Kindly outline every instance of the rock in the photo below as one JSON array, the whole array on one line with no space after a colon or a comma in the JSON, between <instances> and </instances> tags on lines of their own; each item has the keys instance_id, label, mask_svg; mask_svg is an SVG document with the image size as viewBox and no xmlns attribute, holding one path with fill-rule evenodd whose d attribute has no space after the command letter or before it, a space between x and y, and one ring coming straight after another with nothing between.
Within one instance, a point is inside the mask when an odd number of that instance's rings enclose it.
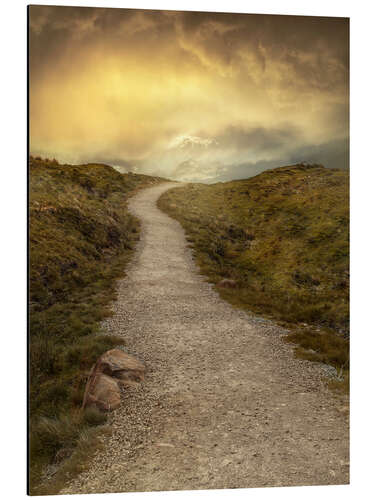
<instances>
[{"instance_id":1,"label":"rock","mask_svg":"<svg viewBox=\"0 0 375 500\"><path fill-rule=\"evenodd\" d=\"M121 403L121 394L119 386L116 380L107 375L95 370L95 367L88 380L85 393L83 407L94 406L103 411L110 411L119 407Z\"/></svg>"},{"instance_id":2,"label":"rock","mask_svg":"<svg viewBox=\"0 0 375 500\"><path fill-rule=\"evenodd\" d=\"M229 279L222 279L217 285L218 287L223 288L237 288L237 283L235 280Z\"/></svg>"},{"instance_id":3,"label":"rock","mask_svg":"<svg viewBox=\"0 0 375 500\"><path fill-rule=\"evenodd\" d=\"M120 380L126 383L141 383L144 379L145 367L141 362L134 357L127 354L123 351L119 349L112 349L103 354L100 359L101 372L105 374Z\"/></svg>"},{"instance_id":4,"label":"rock","mask_svg":"<svg viewBox=\"0 0 375 500\"><path fill-rule=\"evenodd\" d=\"M115 409L120 405L121 401L120 385L131 385L139 383L144 380L145 367L140 361L119 349L112 349L103 354L92 368L86 386L83 401L82 408L93 405L101 410L108 411Z\"/></svg>"}]
</instances>

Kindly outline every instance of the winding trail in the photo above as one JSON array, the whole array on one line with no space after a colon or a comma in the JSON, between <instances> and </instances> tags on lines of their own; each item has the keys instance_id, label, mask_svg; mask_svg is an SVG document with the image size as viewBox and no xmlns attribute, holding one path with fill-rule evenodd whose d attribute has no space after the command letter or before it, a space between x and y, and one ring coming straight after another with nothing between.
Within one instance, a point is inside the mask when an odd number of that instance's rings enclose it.
<instances>
[{"instance_id":1,"label":"winding trail","mask_svg":"<svg viewBox=\"0 0 375 500\"><path fill-rule=\"evenodd\" d=\"M325 388L321 380L325 373L322 365L293 358L292 347L281 340L284 330L270 321L252 317L224 302L199 273L194 263L181 226L157 208L156 203L160 195L176 184L167 183L141 191L129 203L130 210L142 221L142 231L136 254L125 278L120 282L114 316L105 321L103 328L110 333L125 335L126 350L146 363L147 371L144 385L124 392L124 404L109 417L114 433L104 441L102 450L96 454L88 470L76 478L60 493L77 493L225 488L243 488L269 486L343 484L349 482L348 398L335 396Z\"/></svg>"}]
</instances>

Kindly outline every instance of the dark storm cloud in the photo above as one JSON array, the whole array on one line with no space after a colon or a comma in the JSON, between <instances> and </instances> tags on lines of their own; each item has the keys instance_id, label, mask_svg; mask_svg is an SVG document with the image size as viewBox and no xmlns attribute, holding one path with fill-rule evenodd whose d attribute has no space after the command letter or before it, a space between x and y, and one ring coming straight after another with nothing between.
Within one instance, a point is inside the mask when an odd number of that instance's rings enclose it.
<instances>
[{"instance_id":1,"label":"dark storm cloud","mask_svg":"<svg viewBox=\"0 0 375 500\"><path fill-rule=\"evenodd\" d=\"M31 59L33 63L39 64L46 60L55 58L60 52L66 50L64 42L69 43L71 36L75 40L79 50L99 36L104 40L115 40L121 50L121 41L135 34L144 41L153 38L156 32L163 37L174 34L184 42L206 55L208 60L213 60L225 66L232 64L243 64L243 59L247 52L251 52L257 59L263 69L275 59L288 65L299 79L319 88L329 88L336 84L339 78L347 71L349 62L349 24L347 19L339 18L320 18L304 16L280 16L266 15L182 12L74 7L30 6L30 25ZM137 18L139 22L139 28L133 32L131 24Z\"/></svg>"},{"instance_id":2,"label":"dark storm cloud","mask_svg":"<svg viewBox=\"0 0 375 500\"><path fill-rule=\"evenodd\" d=\"M314 145L310 145L299 148L291 153L289 157L292 163L297 163L303 161L310 163L315 163L322 164L328 168L347 169L349 168L349 139L342 139L344 140L332 141L324 144Z\"/></svg>"},{"instance_id":3,"label":"dark storm cloud","mask_svg":"<svg viewBox=\"0 0 375 500\"><path fill-rule=\"evenodd\" d=\"M120 9L70 7L30 6L30 34L29 38L30 48L30 69L33 77L38 78L42 70L48 70L63 58L67 58L67 64L74 64L72 56L76 57L81 52L83 60L88 52L94 46L104 50L111 48L114 54L129 49L122 44L131 41L133 51L137 43L143 45L162 28L165 34L168 30L168 19L159 11L148 11L146 17L144 11L129 9ZM147 23L142 23L143 19L147 19Z\"/></svg>"},{"instance_id":4,"label":"dark storm cloud","mask_svg":"<svg viewBox=\"0 0 375 500\"><path fill-rule=\"evenodd\" d=\"M306 145L297 149L293 153L285 155L273 160L262 160L255 162L248 161L236 164L237 163L223 166L223 170L214 181L225 181L250 177L258 174L268 169L276 168L285 165L291 165L303 162L321 164L328 168L345 169L349 169L349 143L347 139L340 141L334 141L323 144L315 145Z\"/></svg>"},{"instance_id":5,"label":"dark storm cloud","mask_svg":"<svg viewBox=\"0 0 375 500\"><path fill-rule=\"evenodd\" d=\"M214 137L216 141L215 146L218 148L242 150L263 151L272 151L299 139L299 132L291 124L287 124L282 128L272 128L256 127L252 128L244 126L235 125L231 125Z\"/></svg>"},{"instance_id":6,"label":"dark storm cloud","mask_svg":"<svg viewBox=\"0 0 375 500\"><path fill-rule=\"evenodd\" d=\"M200 157L197 155L176 163L176 167L171 170L170 175L173 178L195 182L212 182L227 181L233 179L240 179L256 175L268 169L286 165L291 165L303 162L321 164L328 168L345 169L349 169L349 141L345 139L316 145L305 144L296 148L290 148L283 151L278 150L277 156L272 159L263 159L256 161L236 161L236 154L224 156L226 149L224 146L221 153L215 159L214 155L210 153ZM246 151L250 159L254 150L248 142L244 141L241 145ZM265 144L265 151L269 151ZM193 152L189 149L188 154Z\"/></svg>"},{"instance_id":7,"label":"dark storm cloud","mask_svg":"<svg viewBox=\"0 0 375 500\"><path fill-rule=\"evenodd\" d=\"M348 69L349 61L349 20L341 18L320 18L304 16L243 15L220 13L182 13L177 17L183 35L194 47L199 47L208 60L216 60L225 66L233 63L242 65L245 52L251 52L256 58L264 71L268 63L277 60L286 64L299 80L291 82L286 74L285 82L294 84L305 82L310 86L328 90L341 81Z\"/></svg>"}]
</instances>

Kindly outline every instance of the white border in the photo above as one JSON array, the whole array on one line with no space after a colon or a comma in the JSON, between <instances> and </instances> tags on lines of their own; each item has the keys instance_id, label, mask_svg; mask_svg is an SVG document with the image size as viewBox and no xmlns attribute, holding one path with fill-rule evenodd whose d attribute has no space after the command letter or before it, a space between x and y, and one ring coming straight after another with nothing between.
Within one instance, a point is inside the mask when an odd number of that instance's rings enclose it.
<instances>
[{"instance_id":1,"label":"white border","mask_svg":"<svg viewBox=\"0 0 375 500\"><path fill-rule=\"evenodd\" d=\"M374 115L373 95L375 87L373 59L374 8L371 1L329 1L324 0L276 1L201 0L149 1L56 1L50 2L34 2L39 4L147 8L177 10L195 10L351 17L351 205L352 329L352 436L351 485L340 487L268 488L262 489L156 493L144 494L125 494L125 499L197 498L214 499L243 498L264 499L288 499L325 497L344 499L356 496L367 498L375 491L373 480L374 460L374 417L373 408L374 386L372 365L374 357L374 320L371 314L374 300L374 214L373 203L374 193L373 127ZM1 191L1 282L2 326L1 330L2 350L1 364L3 385L1 390L2 472L1 492L5 498L25 498L26 455L25 376L24 368L26 357L25 328L25 304L26 238L25 234L26 192L25 160L26 154L26 0L9 1L2 6L1 24L1 114L2 118Z\"/></svg>"}]
</instances>

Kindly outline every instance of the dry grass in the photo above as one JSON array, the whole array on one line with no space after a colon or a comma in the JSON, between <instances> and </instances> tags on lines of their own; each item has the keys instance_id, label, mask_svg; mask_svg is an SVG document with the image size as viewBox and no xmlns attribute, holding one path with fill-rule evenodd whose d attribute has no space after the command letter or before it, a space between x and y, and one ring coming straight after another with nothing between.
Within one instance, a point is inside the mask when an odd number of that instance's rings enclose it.
<instances>
[{"instance_id":1,"label":"dry grass","mask_svg":"<svg viewBox=\"0 0 375 500\"><path fill-rule=\"evenodd\" d=\"M75 413L81 403L88 370L103 352L124 342L121 337L100 335L99 326L101 321L111 313L110 306L116 295L115 287L117 278L122 277L138 235L139 223L127 210L126 199L138 189L159 182L158 178L132 174L121 174L107 165L59 165L57 161L30 158L29 193L30 197L29 218L30 267L29 284L30 313L29 318L29 363L30 491L36 491L44 468L66 454L72 454L81 441L87 442L86 430L92 437L96 432L88 430L93 423L102 424L101 420Z\"/></svg>"},{"instance_id":2,"label":"dry grass","mask_svg":"<svg viewBox=\"0 0 375 500\"><path fill-rule=\"evenodd\" d=\"M102 413L94 419L95 423L92 422L92 416L87 420L84 415L80 417L80 422L73 419L58 422L45 420L40 422L40 429L43 440L49 442L48 437L52 443L58 438L60 446L59 451L41 482L39 477L33 482L33 486L30 490L30 495L54 495L58 494L68 481L78 474L84 471L97 450L102 447L102 438L110 434L110 427L104 424L100 425L99 420L103 421L105 417Z\"/></svg>"}]
</instances>

